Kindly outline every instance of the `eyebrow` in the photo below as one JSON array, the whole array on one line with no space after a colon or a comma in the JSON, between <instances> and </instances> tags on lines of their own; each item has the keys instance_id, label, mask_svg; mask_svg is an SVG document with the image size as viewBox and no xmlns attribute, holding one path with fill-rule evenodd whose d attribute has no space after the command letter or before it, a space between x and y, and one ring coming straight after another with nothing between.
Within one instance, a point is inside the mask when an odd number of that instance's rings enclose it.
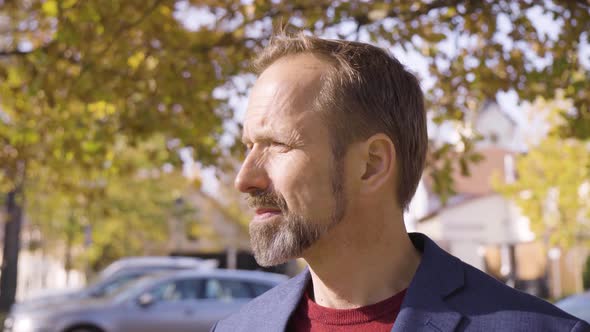
<instances>
[{"instance_id":1,"label":"eyebrow","mask_svg":"<svg viewBox=\"0 0 590 332\"><path fill-rule=\"evenodd\" d=\"M256 135L256 139L255 137L254 141L260 141L265 142L274 141L278 139L267 134L263 134L261 135ZM246 136L242 136L242 143L245 144L252 143L253 140L250 139L245 137Z\"/></svg>"},{"instance_id":2,"label":"eyebrow","mask_svg":"<svg viewBox=\"0 0 590 332\"><path fill-rule=\"evenodd\" d=\"M274 137L267 133L263 133L255 136L254 141L265 142L277 141L281 141L287 144L295 144L301 141L301 134L295 131L291 131L291 133L287 135L283 134L278 135ZM243 134L241 140L244 145L252 142L252 140L248 138Z\"/></svg>"}]
</instances>

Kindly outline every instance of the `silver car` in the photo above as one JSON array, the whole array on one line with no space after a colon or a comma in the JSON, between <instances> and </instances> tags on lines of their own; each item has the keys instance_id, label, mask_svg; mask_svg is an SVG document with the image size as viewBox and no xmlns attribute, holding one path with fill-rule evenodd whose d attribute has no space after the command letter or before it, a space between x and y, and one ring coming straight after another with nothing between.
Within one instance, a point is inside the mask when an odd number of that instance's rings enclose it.
<instances>
[{"instance_id":1,"label":"silver car","mask_svg":"<svg viewBox=\"0 0 590 332\"><path fill-rule=\"evenodd\" d=\"M573 295L555 303L555 305L566 312L590 323L590 291L587 291L584 293Z\"/></svg>"},{"instance_id":2,"label":"silver car","mask_svg":"<svg viewBox=\"0 0 590 332\"><path fill-rule=\"evenodd\" d=\"M212 269L217 267L218 263L216 260L205 260L197 258L184 257L150 256L148 257L129 257L120 259L112 263L101 272L95 281L85 288L61 292L56 294L36 297L20 302L14 304L11 309L11 313L41 309L50 306L81 299L106 297L111 293L131 282L144 276L157 271L170 270L195 269Z\"/></svg>"},{"instance_id":3,"label":"silver car","mask_svg":"<svg viewBox=\"0 0 590 332\"><path fill-rule=\"evenodd\" d=\"M163 331L190 332L208 331L216 321L238 310L242 305L289 278L283 275L253 271L227 270L213 269L197 271L164 272L142 278L108 297L100 299L86 299L48 308L41 310L16 313L5 321L4 332L159 332Z\"/></svg>"}]
</instances>

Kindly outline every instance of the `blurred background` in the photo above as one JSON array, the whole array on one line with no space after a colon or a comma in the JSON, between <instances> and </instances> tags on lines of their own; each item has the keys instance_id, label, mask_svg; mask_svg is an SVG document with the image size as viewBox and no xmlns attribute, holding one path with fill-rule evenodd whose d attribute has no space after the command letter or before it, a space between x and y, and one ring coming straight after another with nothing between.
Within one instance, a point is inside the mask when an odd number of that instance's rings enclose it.
<instances>
[{"instance_id":1,"label":"blurred background","mask_svg":"<svg viewBox=\"0 0 590 332\"><path fill-rule=\"evenodd\" d=\"M121 266L129 266L122 289L156 270L199 269L260 270L250 254L247 227L249 216L243 199L231 186L244 152L238 139L248 91L255 79L248 62L266 45L274 29L301 29L318 36L368 42L387 49L420 78L427 102L430 148L424 176L406 217L407 229L428 234L449 252L511 286L554 302L572 294L590 309L590 259L590 1L477 1L435 0L418 2L396 1L120 0L0 0L0 183L2 264L0 278L0 311L8 314L13 304L56 296L62 302L74 302L63 294L108 281ZM199 298L218 290L226 302L237 289L199 283L200 290L180 297ZM16 321L13 314L5 330L36 331L30 319ZM292 262L267 271L292 276L303 267L303 262ZM144 309L156 303L137 289L135 301ZM79 331L117 331L122 328L96 325ZM247 294L240 298L251 298L259 294L250 284ZM171 258L180 256L196 258L185 264ZM104 269L115 261L119 268Z\"/></svg>"}]
</instances>

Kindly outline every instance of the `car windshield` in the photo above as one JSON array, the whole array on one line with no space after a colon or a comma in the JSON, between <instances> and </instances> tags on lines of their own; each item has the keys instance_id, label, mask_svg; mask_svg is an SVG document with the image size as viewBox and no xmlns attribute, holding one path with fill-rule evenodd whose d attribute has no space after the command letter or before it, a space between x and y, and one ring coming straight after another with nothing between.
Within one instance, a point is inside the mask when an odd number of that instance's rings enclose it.
<instances>
[{"instance_id":1,"label":"car windshield","mask_svg":"<svg viewBox=\"0 0 590 332\"><path fill-rule=\"evenodd\" d=\"M121 264L113 263L100 273L93 278L89 284L88 288L98 291L103 288L107 287L111 284L116 284L119 280L119 279L128 277L130 275L134 274L133 280L137 278L141 277L146 273L139 273L138 271L144 270L147 271L156 269L151 269L147 268L143 269L138 268L134 269L128 269L131 271L123 271Z\"/></svg>"},{"instance_id":2,"label":"car windshield","mask_svg":"<svg viewBox=\"0 0 590 332\"><path fill-rule=\"evenodd\" d=\"M145 272L143 273L137 273L125 275L121 275L105 281L103 283L95 285L90 293L91 296L96 297L107 297L118 292L120 289L124 288L128 285L141 278L149 274Z\"/></svg>"}]
</instances>

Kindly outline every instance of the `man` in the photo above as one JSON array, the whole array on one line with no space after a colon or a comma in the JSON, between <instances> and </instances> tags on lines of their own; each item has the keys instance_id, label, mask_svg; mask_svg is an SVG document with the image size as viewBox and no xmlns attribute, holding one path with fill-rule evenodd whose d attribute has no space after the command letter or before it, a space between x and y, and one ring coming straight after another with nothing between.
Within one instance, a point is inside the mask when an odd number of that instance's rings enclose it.
<instances>
[{"instance_id":1,"label":"man","mask_svg":"<svg viewBox=\"0 0 590 332\"><path fill-rule=\"evenodd\" d=\"M568 331L590 331L588 325L541 300L509 288L445 252L423 234L407 234L402 216L415 191L423 170L428 141L423 96L417 79L387 52L367 44L321 39L300 34L295 36L275 36L256 61L259 77L252 90L244 124L243 140L249 151L235 182L237 189L247 194L256 215L250 224L252 247L257 261L264 266L276 265L298 257L304 258L309 267L305 272L251 302L236 314L217 323L214 331Z\"/></svg>"}]
</instances>

